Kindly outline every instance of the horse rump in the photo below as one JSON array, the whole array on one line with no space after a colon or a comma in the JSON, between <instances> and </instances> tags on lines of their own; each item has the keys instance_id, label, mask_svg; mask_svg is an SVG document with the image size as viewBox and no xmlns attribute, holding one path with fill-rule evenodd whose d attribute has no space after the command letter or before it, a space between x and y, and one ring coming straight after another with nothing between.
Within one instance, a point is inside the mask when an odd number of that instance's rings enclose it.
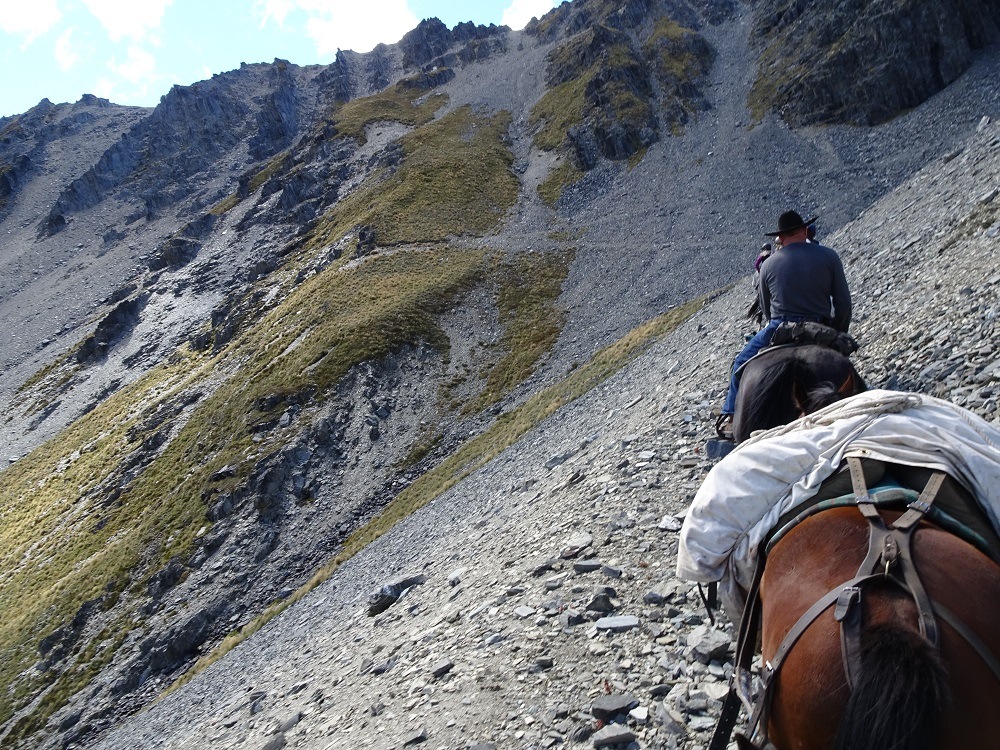
<instances>
[{"instance_id":1,"label":"horse rump","mask_svg":"<svg viewBox=\"0 0 1000 750\"><path fill-rule=\"evenodd\" d=\"M862 636L861 658L856 683L847 704L834 745L834 750L931 750L936 747L937 729L941 718L951 702L951 693L945 668L936 649L917 632L887 625L878 625L865 630Z\"/></svg>"}]
</instances>

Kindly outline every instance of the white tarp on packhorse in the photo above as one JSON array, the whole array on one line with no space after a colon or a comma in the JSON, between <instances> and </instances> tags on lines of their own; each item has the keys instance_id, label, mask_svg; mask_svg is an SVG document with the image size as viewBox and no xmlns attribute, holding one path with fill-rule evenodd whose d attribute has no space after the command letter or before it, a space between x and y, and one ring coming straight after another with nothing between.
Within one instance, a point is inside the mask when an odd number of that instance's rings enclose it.
<instances>
[{"instance_id":1,"label":"white tarp on packhorse","mask_svg":"<svg viewBox=\"0 0 1000 750\"><path fill-rule=\"evenodd\" d=\"M678 577L699 582L720 581L720 597L730 616L737 619L744 599L737 586L745 589L751 584L758 547L783 514L815 496L822 482L838 469L845 457L853 456L944 471L966 487L978 500L1000 534L1000 428L956 405L930 396L875 389L847 398L790 424L754 435L712 468L693 501L682 526L677 566Z\"/></svg>"}]
</instances>

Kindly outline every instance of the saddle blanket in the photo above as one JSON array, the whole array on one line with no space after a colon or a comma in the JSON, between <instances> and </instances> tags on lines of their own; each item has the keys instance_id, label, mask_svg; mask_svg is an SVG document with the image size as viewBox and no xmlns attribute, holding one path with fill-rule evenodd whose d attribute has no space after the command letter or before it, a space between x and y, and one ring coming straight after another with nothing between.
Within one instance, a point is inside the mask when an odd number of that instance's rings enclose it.
<instances>
[{"instance_id":1,"label":"saddle blanket","mask_svg":"<svg viewBox=\"0 0 1000 750\"><path fill-rule=\"evenodd\" d=\"M816 494L822 482L836 471L846 457L851 456L944 471L970 491L979 502L995 530L1000 534L1000 429L967 410L943 400L926 395L883 390L872 390L850 397L782 427L754 434L716 465L707 476L692 502L682 526L676 571L678 577L697 582L719 581L720 598L730 617L737 621L743 608L743 593L752 580L758 547L784 513L804 503Z\"/></svg>"}]
</instances>

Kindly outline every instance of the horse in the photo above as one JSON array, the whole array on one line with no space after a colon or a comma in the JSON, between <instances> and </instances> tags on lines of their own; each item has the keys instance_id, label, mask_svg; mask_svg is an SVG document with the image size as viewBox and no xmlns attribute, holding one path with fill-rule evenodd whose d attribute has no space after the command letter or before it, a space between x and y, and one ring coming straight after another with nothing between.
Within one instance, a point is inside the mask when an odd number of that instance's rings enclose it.
<instances>
[{"instance_id":1,"label":"horse","mask_svg":"<svg viewBox=\"0 0 1000 750\"><path fill-rule=\"evenodd\" d=\"M747 439L753 432L783 425L841 399L868 390L865 382L847 356L829 347L813 344L767 347L743 366L733 422L733 437L737 444Z\"/></svg>"},{"instance_id":2,"label":"horse","mask_svg":"<svg viewBox=\"0 0 1000 750\"><path fill-rule=\"evenodd\" d=\"M893 512L869 502L863 478L854 493L867 499L808 513L781 533L768 552L754 597L759 617L762 662L772 678L768 703L762 714L768 740L779 750L927 750L993 747L1000 735L1000 560L995 533L990 526L990 542L974 543L927 521L919 502ZM965 493L952 479L939 474L946 498ZM896 530L894 525L908 532L891 544L872 529ZM759 747L743 736L736 737L742 750ZM962 513L981 513L965 499L959 507ZM853 637L843 625L854 613ZM892 545L906 558L888 557ZM865 569L872 573L859 581Z\"/></svg>"}]
</instances>

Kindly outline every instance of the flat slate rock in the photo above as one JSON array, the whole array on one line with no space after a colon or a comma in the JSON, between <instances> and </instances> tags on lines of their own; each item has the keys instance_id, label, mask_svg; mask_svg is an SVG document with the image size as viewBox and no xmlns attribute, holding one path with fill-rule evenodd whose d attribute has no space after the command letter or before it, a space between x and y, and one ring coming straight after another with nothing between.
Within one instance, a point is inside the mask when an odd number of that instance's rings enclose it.
<instances>
[{"instance_id":1,"label":"flat slate rock","mask_svg":"<svg viewBox=\"0 0 1000 750\"><path fill-rule=\"evenodd\" d=\"M593 747L598 748L627 744L633 742L636 738L633 732L623 725L615 724L609 724L592 735Z\"/></svg>"},{"instance_id":2,"label":"flat slate rock","mask_svg":"<svg viewBox=\"0 0 1000 750\"><path fill-rule=\"evenodd\" d=\"M620 615L622 616L607 617L601 618L595 623L598 630L614 632L625 632L633 629L639 626L639 621L638 617L630 615Z\"/></svg>"},{"instance_id":3,"label":"flat slate rock","mask_svg":"<svg viewBox=\"0 0 1000 750\"><path fill-rule=\"evenodd\" d=\"M616 716L626 714L638 705L639 701L632 694L611 694L601 696L595 699L591 707L591 713L595 718L605 722L612 722Z\"/></svg>"}]
</instances>

